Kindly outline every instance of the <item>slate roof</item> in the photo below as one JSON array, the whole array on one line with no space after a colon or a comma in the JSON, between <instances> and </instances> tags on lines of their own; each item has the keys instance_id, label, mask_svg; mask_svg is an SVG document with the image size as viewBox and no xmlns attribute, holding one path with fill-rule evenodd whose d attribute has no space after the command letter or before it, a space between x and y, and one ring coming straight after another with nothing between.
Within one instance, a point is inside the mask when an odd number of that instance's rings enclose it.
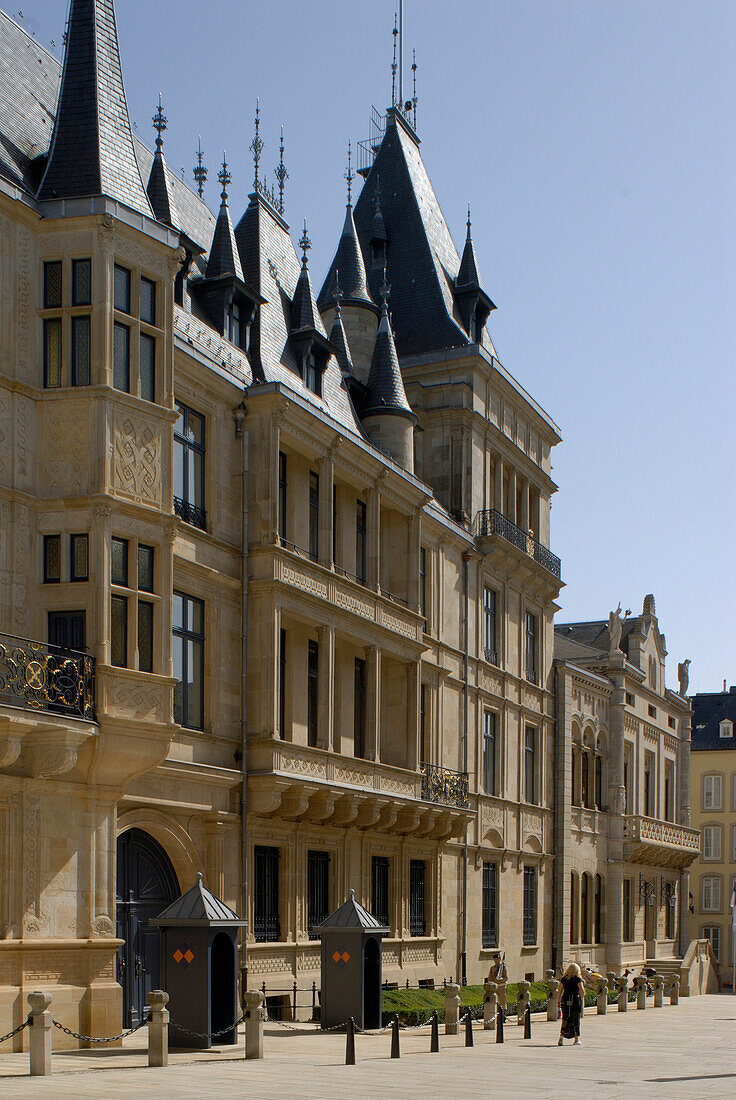
<instances>
[{"instance_id":1,"label":"slate roof","mask_svg":"<svg viewBox=\"0 0 736 1100\"><path fill-rule=\"evenodd\" d=\"M720 738L719 723L725 719L731 719L736 731L736 687L732 686L728 692L712 693L700 693L691 697L693 711L692 718L691 751L736 751L736 734L730 738Z\"/></svg>"},{"instance_id":2,"label":"slate roof","mask_svg":"<svg viewBox=\"0 0 736 1100\"><path fill-rule=\"evenodd\" d=\"M569 660L600 659L609 652L607 643L604 651L599 648L584 644L571 637L566 636L563 629L559 631L555 627L554 648L554 658L558 660Z\"/></svg>"},{"instance_id":3,"label":"slate roof","mask_svg":"<svg viewBox=\"0 0 736 1100\"><path fill-rule=\"evenodd\" d=\"M353 214L352 204L348 203L342 232L337 249L318 297L318 304L321 311L329 308L334 302L339 278L339 286L343 300L369 305L372 309L376 309L369 295L364 261L358 240Z\"/></svg>"},{"instance_id":4,"label":"slate roof","mask_svg":"<svg viewBox=\"0 0 736 1100\"><path fill-rule=\"evenodd\" d=\"M592 649L609 653L609 634L608 619L604 620L569 624L555 624L556 642L558 637L564 637ZM628 656L628 637L640 621L639 617L628 617L622 621L622 635L620 649Z\"/></svg>"},{"instance_id":5,"label":"slate roof","mask_svg":"<svg viewBox=\"0 0 736 1100\"><path fill-rule=\"evenodd\" d=\"M353 375L353 365L350 351L341 316L339 301L338 301L329 338L330 342L336 349L336 356L339 364L344 375Z\"/></svg>"},{"instance_id":6,"label":"slate roof","mask_svg":"<svg viewBox=\"0 0 736 1100\"><path fill-rule=\"evenodd\" d=\"M240 919L238 915L204 886L202 874L198 872L195 884L185 893L177 899L151 923L158 925L172 925L176 924L197 925L207 925L220 923L245 925L246 921Z\"/></svg>"},{"instance_id":7,"label":"slate roof","mask_svg":"<svg viewBox=\"0 0 736 1100\"><path fill-rule=\"evenodd\" d=\"M291 312L291 332L295 333L305 330L318 332L326 338L326 332L315 300L310 278L306 254L305 253L293 298Z\"/></svg>"},{"instance_id":8,"label":"slate roof","mask_svg":"<svg viewBox=\"0 0 736 1100\"><path fill-rule=\"evenodd\" d=\"M387 308L387 304L384 300L367 383L367 394L365 404L360 411L361 418L380 413L389 413L395 415L403 415L416 419L407 400Z\"/></svg>"},{"instance_id":9,"label":"slate roof","mask_svg":"<svg viewBox=\"0 0 736 1100\"><path fill-rule=\"evenodd\" d=\"M226 195L223 191L223 196L210 249L206 270L206 278L214 278L224 275L234 275L244 282L242 266L229 211Z\"/></svg>"},{"instance_id":10,"label":"slate roof","mask_svg":"<svg viewBox=\"0 0 736 1100\"><path fill-rule=\"evenodd\" d=\"M370 269L376 189L380 176L380 206L387 236L387 277L392 287L392 319L398 353L402 357L468 345L471 341L462 326L454 298L454 281L460 268L460 260L419 152L418 142L396 110L389 110L386 131L354 210L354 219L367 270L369 290L374 299L378 300L382 271ZM491 354L496 355L485 329L482 342Z\"/></svg>"},{"instance_id":11,"label":"slate roof","mask_svg":"<svg viewBox=\"0 0 736 1100\"><path fill-rule=\"evenodd\" d=\"M56 117L47 166L38 193L38 200L106 195L150 217L152 212L135 155L121 68L113 0L71 0L67 28L67 38Z\"/></svg>"},{"instance_id":12,"label":"slate roof","mask_svg":"<svg viewBox=\"0 0 736 1100\"><path fill-rule=\"evenodd\" d=\"M481 283L471 233L471 227L470 216L468 216L467 229L467 235L456 281L456 285L460 287L469 286L475 286L480 287Z\"/></svg>"},{"instance_id":13,"label":"slate roof","mask_svg":"<svg viewBox=\"0 0 736 1100\"><path fill-rule=\"evenodd\" d=\"M318 933L331 929L375 930L387 933L391 931L366 909L355 900L355 891L351 889L349 898L320 924L316 929Z\"/></svg>"},{"instance_id":14,"label":"slate roof","mask_svg":"<svg viewBox=\"0 0 736 1100\"><path fill-rule=\"evenodd\" d=\"M171 189L165 159L162 151L157 150L154 156L146 190L154 215L157 220L174 228L180 228L179 217Z\"/></svg>"}]
</instances>

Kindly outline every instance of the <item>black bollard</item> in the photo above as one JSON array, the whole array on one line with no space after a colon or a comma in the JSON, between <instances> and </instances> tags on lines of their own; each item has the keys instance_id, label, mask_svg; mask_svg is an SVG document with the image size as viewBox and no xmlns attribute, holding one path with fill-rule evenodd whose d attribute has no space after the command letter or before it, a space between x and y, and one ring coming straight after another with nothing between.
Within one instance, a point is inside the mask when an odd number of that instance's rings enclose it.
<instances>
[{"instance_id":1,"label":"black bollard","mask_svg":"<svg viewBox=\"0 0 736 1100\"><path fill-rule=\"evenodd\" d=\"M346 1056L345 1061L345 1065L356 1065L355 1050L355 1026L353 1017L350 1017L347 1024Z\"/></svg>"},{"instance_id":2,"label":"black bollard","mask_svg":"<svg viewBox=\"0 0 736 1100\"><path fill-rule=\"evenodd\" d=\"M435 1010L431 1019L431 1037L430 1052L433 1053L439 1052L439 1037L438 1014Z\"/></svg>"},{"instance_id":3,"label":"black bollard","mask_svg":"<svg viewBox=\"0 0 736 1100\"><path fill-rule=\"evenodd\" d=\"M496 1043L504 1043L504 1015L503 1010L499 1004L497 1010L496 1025Z\"/></svg>"},{"instance_id":4,"label":"black bollard","mask_svg":"<svg viewBox=\"0 0 736 1100\"><path fill-rule=\"evenodd\" d=\"M530 1006L527 1006L525 1013L524 1026L524 1039L529 1039L532 1037L531 1030L531 1011Z\"/></svg>"},{"instance_id":5,"label":"black bollard","mask_svg":"<svg viewBox=\"0 0 736 1100\"><path fill-rule=\"evenodd\" d=\"M472 1025L472 1016L470 1011L468 1008L465 1019L465 1047L473 1047L474 1043Z\"/></svg>"},{"instance_id":6,"label":"black bollard","mask_svg":"<svg viewBox=\"0 0 736 1100\"><path fill-rule=\"evenodd\" d=\"M398 1015L395 1015L392 1025L391 1052L390 1058L394 1059L400 1059L399 1021Z\"/></svg>"}]
</instances>

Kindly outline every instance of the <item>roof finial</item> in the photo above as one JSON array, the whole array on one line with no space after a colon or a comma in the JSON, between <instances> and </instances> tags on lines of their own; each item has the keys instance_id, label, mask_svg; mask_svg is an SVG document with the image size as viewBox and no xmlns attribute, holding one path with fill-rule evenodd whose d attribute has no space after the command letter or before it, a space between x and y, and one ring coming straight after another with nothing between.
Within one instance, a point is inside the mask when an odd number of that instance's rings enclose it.
<instances>
[{"instance_id":1,"label":"roof finial","mask_svg":"<svg viewBox=\"0 0 736 1100\"><path fill-rule=\"evenodd\" d=\"M264 144L260 137L260 109L259 98L257 98L257 102L255 118L255 131L254 138L249 147L253 154L254 166L254 190L259 191L259 163Z\"/></svg>"},{"instance_id":2,"label":"roof finial","mask_svg":"<svg viewBox=\"0 0 736 1100\"><path fill-rule=\"evenodd\" d=\"M341 310L340 301L343 295L339 280L339 268L336 268L335 273L335 279L333 295L335 306L335 313L338 318L341 316Z\"/></svg>"},{"instance_id":3,"label":"roof finial","mask_svg":"<svg viewBox=\"0 0 736 1100\"><path fill-rule=\"evenodd\" d=\"M157 133L157 137L155 141L157 152L161 152L163 144L162 134L167 128L167 120L163 113L162 102L162 94L159 92L159 100L156 112L152 119L153 126Z\"/></svg>"},{"instance_id":4,"label":"roof finial","mask_svg":"<svg viewBox=\"0 0 736 1100\"><path fill-rule=\"evenodd\" d=\"M223 205L227 205L227 200L228 196L227 191L227 187L231 181L232 177L228 170L228 167L226 159L226 150L223 150L223 157L222 168L218 174L218 179L222 185L221 199Z\"/></svg>"},{"instance_id":5,"label":"roof finial","mask_svg":"<svg viewBox=\"0 0 736 1100\"><path fill-rule=\"evenodd\" d=\"M304 222L304 226L302 235L299 241L299 244L302 250L302 264L303 268L307 268L307 253L312 244L307 232L307 221L305 217Z\"/></svg>"},{"instance_id":6,"label":"roof finial","mask_svg":"<svg viewBox=\"0 0 736 1100\"><path fill-rule=\"evenodd\" d=\"M398 101L402 111L404 106L403 99L403 0L399 0L398 5L399 15L398 32L399 30L398 41Z\"/></svg>"},{"instance_id":7,"label":"roof finial","mask_svg":"<svg viewBox=\"0 0 736 1100\"><path fill-rule=\"evenodd\" d=\"M279 213L283 215L284 209L284 190L285 182L289 175L284 163L284 135L283 126L281 126L280 147L280 157L279 166L274 170L278 185L279 199L278 207Z\"/></svg>"},{"instance_id":8,"label":"roof finial","mask_svg":"<svg viewBox=\"0 0 736 1100\"><path fill-rule=\"evenodd\" d=\"M393 108L396 104L396 86L397 64L397 40L399 32L398 29L398 12L395 12L395 18L394 27L392 32L393 36L393 58L391 67L392 77L392 95L391 104Z\"/></svg>"},{"instance_id":9,"label":"roof finial","mask_svg":"<svg viewBox=\"0 0 736 1100\"><path fill-rule=\"evenodd\" d=\"M198 148L196 153L197 163L193 170L194 178L197 184L199 198L202 199L203 195L204 184L207 178L208 170L203 164L203 157L204 155L201 144L201 135L198 135Z\"/></svg>"},{"instance_id":10,"label":"roof finial","mask_svg":"<svg viewBox=\"0 0 736 1100\"><path fill-rule=\"evenodd\" d=\"M381 297L383 311L387 314L388 312L387 302L391 290L391 286L387 281L386 269L384 265L383 272L383 278L379 293Z\"/></svg>"},{"instance_id":11,"label":"roof finial","mask_svg":"<svg viewBox=\"0 0 736 1100\"><path fill-rule=\"evenodd\" d=\"M347 182L347 206L352 206L351 195L352 182L354 178L354 174L352 170L352 155L351 140L349 137L348 144L348 163L346 172L344 173L344 177Z\"/></svg>"},{"instance_id":12,"label":"roof finial","mask_svg":"<svg viewBox=\"0 0 736 1100\"><path fill-rule=\"evenodd\" d=\"M467 240L470 241L471 239L471 210L470 203L468 203L467 222Z\"/></svg>"},{"instance_id":13,"label":"roof finial","mask_svg":"<svg viewBox=\"0 0 736 1100\"><path fill-rule=\"evenodd\" d=\"M417 117L417 102L416 79L417 66L416 61L416 50L413 48L412 72L413 76L413 95L412 99L413 117L413 126L416 131Z\"/></svg>"}]
</instances>

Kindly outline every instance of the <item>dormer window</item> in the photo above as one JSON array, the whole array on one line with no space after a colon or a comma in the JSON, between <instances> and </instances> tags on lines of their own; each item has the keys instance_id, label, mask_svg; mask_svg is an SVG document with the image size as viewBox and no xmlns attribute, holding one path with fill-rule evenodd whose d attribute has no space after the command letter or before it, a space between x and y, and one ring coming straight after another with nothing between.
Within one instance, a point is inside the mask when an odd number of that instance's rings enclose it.
<instances>
[{"instance_id":1,"label":"dormer window","mask_svg":"<svg viewBox=\"0 0 736 1100\"><path fill-rule=\"evenodd\" d=\"M304 382L309 390L319 396L321 396L321 372L318 367L313 350L306 355L304 369Z\"/></svg>"},{"instance_id":2,"label":"dormer window","mask_svg":"<svg viewBox=\"0 0 736 1100\"><path fill-rule=\"evenodd\" d=\"M728 719L724 719L719 724L719 738L733 738L733 722Z\"/></svg>"},{"instance_id":3,"label":"dormer window","mask_svg":"<svg viewBox=\"0 0 736 1100\"><path fill-rule=\"evenodd\" d=\"M240 306L237 302L233 301L229 307L227 313L226 336L230 343L237 347L242 349L243 345L242 341L244 333L244 327L242 323L241 310Z\"/></svg>"}]
</instances>

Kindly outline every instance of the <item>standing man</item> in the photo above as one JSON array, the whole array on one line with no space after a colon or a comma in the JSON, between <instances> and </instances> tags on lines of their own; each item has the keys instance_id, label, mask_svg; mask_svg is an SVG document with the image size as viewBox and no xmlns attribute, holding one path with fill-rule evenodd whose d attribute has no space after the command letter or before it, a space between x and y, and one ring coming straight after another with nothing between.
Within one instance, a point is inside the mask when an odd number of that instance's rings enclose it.
<instances>
[{"instance_id":1,"label":"standing man","mask_svg":"<svg viewBox=\"0 0 736 1100\"><path fill-rule=\"evenodd\" d=\"M488 975L487 980L496 983L497 987L498 1003L499 1007L503 1010L505 1019L507 1008L507 988L508 974L505 959L500 952L495 952L492 957L492 964Z\"/></svg>"}]
</instances>

